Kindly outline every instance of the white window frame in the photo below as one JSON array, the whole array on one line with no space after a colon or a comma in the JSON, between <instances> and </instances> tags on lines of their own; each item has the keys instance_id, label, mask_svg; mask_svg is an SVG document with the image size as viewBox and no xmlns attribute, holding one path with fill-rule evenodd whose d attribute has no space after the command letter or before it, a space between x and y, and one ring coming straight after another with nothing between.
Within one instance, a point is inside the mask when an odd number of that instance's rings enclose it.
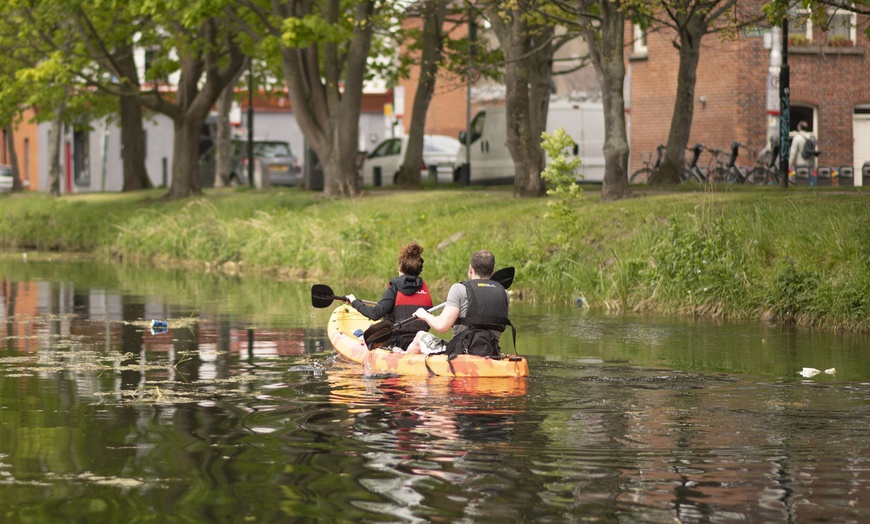
<instances>
[{"instance_id":1,"label":"white window frame","mask_svg":"<svg viewBox=\"0 0 870 524\"><path fill-rule=\"evenodd\" d=\"M809 44L812 44L813 40L813 22L810 16L810 11L806 9L789 9L788 14L790 19L800 17L806 17L805 26L805 31L804 35L807 39ZM786 35L787 39L790 35Z\"/></svg>"},{"instance_id":2,"label":"white window frame","mask_svg":"<svg viewBox=\"0 0 870 524\"><path fill-rule=\"evenodd\" d=\"M840 11L840 9L835 7L836 8L829 8L827 12L829 18L837 14L845 14L850 16L849 38L854 46L857 42L857 14L853 12L845 11L846 10ZM830 37L830 33L826 30L826 34Z\"/></svg>"},{"instance_id":3,"label":"white window frame","mask_svg":"<svg viewBox=\"0 0 870 524\"><path fill-rule=\"evenodd\" d=\"M635 54L640 54L644 55L648 54L648 49L646 39L646 31L638 24L633 24L633 50Z\"/></svg>"}]
</instances>

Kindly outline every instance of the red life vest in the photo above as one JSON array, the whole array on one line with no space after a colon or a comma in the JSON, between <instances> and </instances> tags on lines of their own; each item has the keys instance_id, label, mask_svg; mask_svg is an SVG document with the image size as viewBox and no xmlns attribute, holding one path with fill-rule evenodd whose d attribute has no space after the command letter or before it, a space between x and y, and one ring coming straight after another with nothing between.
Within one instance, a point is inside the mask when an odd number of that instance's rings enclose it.
<instances>
[{"instance_id":1,"label":"red life vest","mask_svg":"<svg viewBox=\"0 0 870 524\"><path fill-rule=\"evenodd\" d=\"M419 308L431 308L433 304L431 296L429 292L427 283L423 282L422 286L413 295L407 295L398 291L397 292L393 310L387 317L391 322L398 322L412 317L413 313ZM399 331L407 333L415 333L421 330L428 331L428 325L425 321L419 320L410 323L402 327Z\"/></svg>"}]
</instances>

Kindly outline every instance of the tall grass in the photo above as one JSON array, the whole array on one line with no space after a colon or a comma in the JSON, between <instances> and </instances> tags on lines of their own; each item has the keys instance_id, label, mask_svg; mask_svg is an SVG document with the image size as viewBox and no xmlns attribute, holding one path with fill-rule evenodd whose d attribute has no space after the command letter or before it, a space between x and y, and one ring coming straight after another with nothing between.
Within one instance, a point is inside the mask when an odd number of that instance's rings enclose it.
<instances>
[{"instance_id":1,"label":"tall grass","mask_svg":"<svg viewBox=\"0 0 870 524\"><path fill-rule=\"evenodd\" d=\"M213 190L200 199L165 203L157 191L117 195L50 197L26 194L0 198L0 245L6 248L89 252L104 258L139 259L227 273L258 274L271 278L321 280L379 294L386 280L395 275L397 250L412 239L424 245L425 277L436 295L444 294L451 283L464 277L470 255L477 249L488 248L496 254L498 267L517 267L513 289L516 300L572 303L581 296L592 308L742 318L768 318L830 328L870 330L870 211L865 194L858 190L767 190L760 188L643 193L637 198L602 204L594 188L586 187L582 196L555 220L546 199L514 199L509 188L435 189L413 192L376 191L356 200L326 200L298 189L248 190Z\"/></svg>"}]
</instances>

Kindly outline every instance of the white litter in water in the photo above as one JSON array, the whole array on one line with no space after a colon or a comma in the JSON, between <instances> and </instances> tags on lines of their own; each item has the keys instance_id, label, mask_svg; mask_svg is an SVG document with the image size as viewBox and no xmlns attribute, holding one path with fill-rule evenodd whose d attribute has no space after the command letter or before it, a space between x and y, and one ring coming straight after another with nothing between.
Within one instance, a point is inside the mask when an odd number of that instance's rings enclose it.
<instances>
[{"instance_id":1,"label":"white litter in water","mask_svg":"<svg viewBox=\"0 0 870 524\"><path fill-rule=\"evenodd\" d=\"M810 378L822 372L819 369L807 367L805 367L797 373L803 377ZM824 371L825 374L832 375L836 374L836 368L829 368Z\"/></svg>"}]
</instances>

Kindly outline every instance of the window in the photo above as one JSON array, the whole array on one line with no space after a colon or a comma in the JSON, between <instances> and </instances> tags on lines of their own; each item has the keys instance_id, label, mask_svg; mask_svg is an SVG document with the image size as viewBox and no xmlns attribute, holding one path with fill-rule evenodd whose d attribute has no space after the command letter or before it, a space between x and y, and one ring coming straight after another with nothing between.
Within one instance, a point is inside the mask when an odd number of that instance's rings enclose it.
<instances>
[{"instance_id":1,"label":"window","mask_svg":"<svg viewBox=\"0 0 870 524\"><path fill-rule=\"evenodd\" d=\"M801 106L792 104L790 108L789 127L790 134L793 135L797 132L797 126L800 121L807 121L811 133L815 134L816 127L815 108L808 106Z\"/></svg>"},{"instance_id":2,"label":"window","mask_svg":"<svg viewBox=\"0 0 870 524\"><path fill-rule=\"evenodd\" d=\"M375 158L394 155L399 153L401 145L398 139L390 139L385 141L372 152L369 156L369 158Z\"/></svg>"},{"instance_id":3,"label":"window","mask_svg":"<svg viewBox=\"0 0 870 524\"><path fill-rule=\"evenodd\" d=\"M80 130L76 129L74 132L74 148L73 155L74 181L77 186L90 186L90 179L89 132L86 130Z\"/></svg>"},{"instance_id":4,"label":"window","mask_svg":"<svg viewBox=\"0 0 870 524\"><path fill-rule=\"evenodd\" d=\"M853 46L856 40L856 22L857 24L856 14L836 9L832 9L828 11L829 17L828 23L826 28L827 40L828 45L833 46Z\"/></svg>"},{"instance_id":5,"label":"window","mask_svg":"<svg viewBox=\"0 0 870 524\"><path fill-rule=\"evenodd\" d=\"M812 37L813 29L809 11L792 6L789 10L789 23L788 32L789 44L797 46L808 45L812 43Z\"/></svg>"},{"instance_id":6,"label":"window","mask_svg":"<svg viewBox=\"0 0 870 524\"><path fill-rule=\"evenodd\" d=\"M646 32L644 28L638 24L633 24L633 49L634 53L639 54L647 54L648 52L646 37Z\"/></svg>"},{"instance_id":7,"label":"window","mask_svg":"<svg viewBox=\"0 0 870 524\"><path fill-rule=\"evenodd\" d=\"M481 111L474 119L471 124L471 128L472 134L470 142L473 143L481 137L484 130L485 121L486 113Z\"/></svg>"}]
</instances>

